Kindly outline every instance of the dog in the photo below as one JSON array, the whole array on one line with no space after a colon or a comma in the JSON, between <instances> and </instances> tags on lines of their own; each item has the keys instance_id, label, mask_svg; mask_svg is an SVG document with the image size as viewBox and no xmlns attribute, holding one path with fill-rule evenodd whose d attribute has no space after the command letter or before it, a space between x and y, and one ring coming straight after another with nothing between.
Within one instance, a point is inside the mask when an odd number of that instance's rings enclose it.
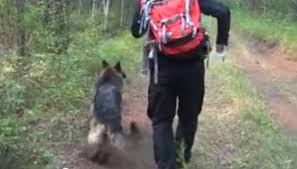
<instances>
[{"instance_id":1,"label":"dog","mask_svg":"<svg viewBox=\"0 0 297 169\"><path fill-rule=\"evenodd\" d=\"M103 149L107 149L109 145L116 148L116 149L123 150L125 146L125 138L124 131L122 125L122 116L121 112L122 106L122 95L124 83L124 79L126 78L126 75L122 69L120 61L112 67L107 61L103 60L102 63L102 68L99 74L99 78L97 79L93 89L93 92L91 108L91 115L89 123L90 127L88 137L88 141L89 145L96 145L101 153L100 155L97 152L95 156L99 155L100 161L104 161L106 154L102 153ZM130 125L130 133L137 133L138 131L136 125L133 121Z\"/></svg>"}]
</instances>

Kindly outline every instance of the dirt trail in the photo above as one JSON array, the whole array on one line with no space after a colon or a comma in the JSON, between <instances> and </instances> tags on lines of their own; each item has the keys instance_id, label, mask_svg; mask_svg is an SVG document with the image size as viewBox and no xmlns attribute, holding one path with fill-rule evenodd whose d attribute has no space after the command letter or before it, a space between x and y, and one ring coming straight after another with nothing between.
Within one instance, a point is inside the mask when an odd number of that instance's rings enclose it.
<instances>
[{"instance_id":1,"label":"dirt trail","mask_svg":"<svg viewBox=\"0 0 297 169\"><path fill-rule=\"evenodd\" d=\"M140 128L141 136L134 141L129 144L124 152L114 152L111 158L112 158L111 162L103 166L98 164L91 161L87 158L88 151L92 151L90 148L85 146L84 143L73 145L65 145L62 149L63 151L59 154L64 157L63 162L63 168L72 169L141 169L152 169L156 168L154 163L153 158L151 135L150 122L146 115L146 107L147 91L146 93L147 85L147 80L143 79L138 79L130 86L124 94L124 103L123 110L124 116L123 123L125 128L128 128L128 124L133 121L133 122L137 122L138 127Z\"/></svg>"},{"instance_id":2,"label":"dirt trail","mask_svg":"<svg viewBox=\"0 0 297 169\"><path fill-rule=\"evenodd\" d=\"M297 88L294 88L297 83L296 67L287 61L282 59L278 62L270 58L275 56L270 56L267 52L268 48L263 51L255 50L254 43L243 43L247 40L242 40L239 35L233 34L230 51L233 59L245 70L251 80L255 85L267 104L280 120L287 128L286 132L293 137L297 137L297 102L292 101L297 98ZM238 108L232 101L220 94L221 82L207 75L206 84L206 94L204 108L199 120L199 128L197 136L197 140L193 152L193 160L188 169L195 169L199 168L204 169L230 169L234 165L232 160L240 150L240 146L232 136L234 126L233 125ZM124 95L124 125L132 121L136 121L140 128L142 133L142 138L133 143L124 154L120 154L113 157L112 163L105 166L101 166L88 160L86 157L87 152L92 151L85 147L83 143L69 145L65 144L59 153L63 158L63 168L72 169L156 169L153 159L152 144L152 136L150 122L147 118L146 114L147 96L147 80L142 79L138 79L130 85ZM280 86L288 86L284 89Z\"/></svg>"},{"instance_id":3,"label":"dirt trail","mask_svg":"<svg viewBox=\"0 0 297 169\"><path fill-rule=\"evenodd\" d=\"M263 96L265 102L271 109L280 121L280 122L286 126L286 131L292 138L297 138L297 68L297 63L294 63L287 60L285 58L279 51L278 47L275 44L269 47L260 42L246 36L235 34L232 34L231 47L230 51L233 59L247 74L251 81L256 87L261 96Z\"/></svg>"},{"instance_id":4,"label":"dirt trail","mask_svg":"<svg viewBox=\"0 0 297 169\"><path fill-rule=\"evenodd\" d=\"M112 163L105 166L101 166L90 161L87 157L88 148L84 147L84 143L70 145L68 144L64 145L59 156L64 157L63 168L72 169L156 169L153 159L152 144L152 136L150 122L146 115L147 95L147 80L139 79L132 84L124 95L124 123L126 124L132 121L136 121L139 125L142 132L142 139L138 140L138 142L130 147L124 155L118 155L113 157ZM232 106L232 102L226 100L218 91L222 84L208 76L206 84L207 90L204 109L199 121L199 130L197 136L196 143L193 152L193 162L190 164L189 169L195 169L199 168L204 169L212 169L216 167L223 169L229 169L233 153L236 149L231 137L231 131L229 131L230 123L226 122L230 120L231 114L237 110ZM226 126L227 123L229 127Z\"/></svg>"}]
</instances>

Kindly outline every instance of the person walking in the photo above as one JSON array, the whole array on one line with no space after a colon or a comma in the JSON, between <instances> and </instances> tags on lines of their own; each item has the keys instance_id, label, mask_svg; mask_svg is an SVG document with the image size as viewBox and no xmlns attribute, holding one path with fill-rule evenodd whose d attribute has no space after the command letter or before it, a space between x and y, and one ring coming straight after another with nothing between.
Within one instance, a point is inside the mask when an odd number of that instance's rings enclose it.
<instances>
[{"instance_id":1,"label":"person walking","mask_svg":"<svg viewBox=\"0 0 297 169\"><path fill-rule=\"evenodd\" d=\"M194 142L197 129L199 115L202 109L205 90L205 70L204 59L208 52L207 39L200 23L202 13L216 18L218 23L218 31L216 43L216 47L217 53L226 53L228 43L231 17L229 8L222 3L214 0L139 0L136 6L131 31L133 37L140 38L147 32L150 39L154 39L155 46L150 50L149 58L150 82L148 92L148 104L147 113L152 122L153 136L153 145L155 161L159 169L177 169L177 157L176 153L178 140L182 140L184 144L184 159L188 164L191 159L191 153ZM177 113L179 120L177 134L173 133L173 121Z\"/></svg>"}]
</instances>

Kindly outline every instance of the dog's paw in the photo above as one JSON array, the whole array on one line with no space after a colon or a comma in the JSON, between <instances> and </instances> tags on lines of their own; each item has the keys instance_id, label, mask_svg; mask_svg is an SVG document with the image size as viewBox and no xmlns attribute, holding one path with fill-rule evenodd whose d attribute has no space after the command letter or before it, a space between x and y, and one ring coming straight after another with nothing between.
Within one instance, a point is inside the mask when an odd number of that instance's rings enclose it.
<instances>
[{"instance_id":1,"label":"dog's paw","mask_svg":"<svg viewBox=\"0 0 297 169\"><path fill-rule=\"evenodd\" d=\"M113 146L119 150L124 150L124 149L126 146L126 141L123 134L121 133L112 133L110 136L110 141L112 145Z\"/></svg>"},{"instance_id":2,"label":"dog's paw","mask_svg":"<svg viewBox=\"0 0 297 169\"><path fill-rule=\"evenodd\" d=\"M91 159L92 161L97 163L101 165L103 165L107 163L108 163L109 160L111 155L110 152L106 151L99 151L97 152L95 153L97 154L93 154L95 155L91 157Z\"/></svg>"}]
</instances>

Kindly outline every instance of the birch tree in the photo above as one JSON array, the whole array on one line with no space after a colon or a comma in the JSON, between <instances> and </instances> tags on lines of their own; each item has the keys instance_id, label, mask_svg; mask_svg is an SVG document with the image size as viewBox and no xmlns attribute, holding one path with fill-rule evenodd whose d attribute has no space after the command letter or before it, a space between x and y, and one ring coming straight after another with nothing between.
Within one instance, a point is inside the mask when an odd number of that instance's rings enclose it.
<instances>
[{"instance_id":1,"label":"birch tree","mask_svg":"<svg viewBox=\"0 0 297 169\"><path fill-rule=\"evenodd\" d=\"M110 0L102 0L103 7L104 17L104 30L107 30L108 23L108 19L110 4Z\"/></svg>"},{"instance_id":2,"label":"birch tree","mask_svg":"<svg viewBox=\"0 0 297 169\"><path fill-rule=\"evenodd\" d=\"M96 0L92 0L92 17L94 20L96 13Z\"/></svg>"},{"instance_id":3,"label":"birch tree","mask_svg":"<svg viewBox=\"0 0 297 169\"><path fill-rule=\"evenodd\" d=\"M125 7L125 0L121 0L121 15L120 19L121 17L120 22L120 26L122 27L124 23Z\"/></svg>"}]
</instances>

